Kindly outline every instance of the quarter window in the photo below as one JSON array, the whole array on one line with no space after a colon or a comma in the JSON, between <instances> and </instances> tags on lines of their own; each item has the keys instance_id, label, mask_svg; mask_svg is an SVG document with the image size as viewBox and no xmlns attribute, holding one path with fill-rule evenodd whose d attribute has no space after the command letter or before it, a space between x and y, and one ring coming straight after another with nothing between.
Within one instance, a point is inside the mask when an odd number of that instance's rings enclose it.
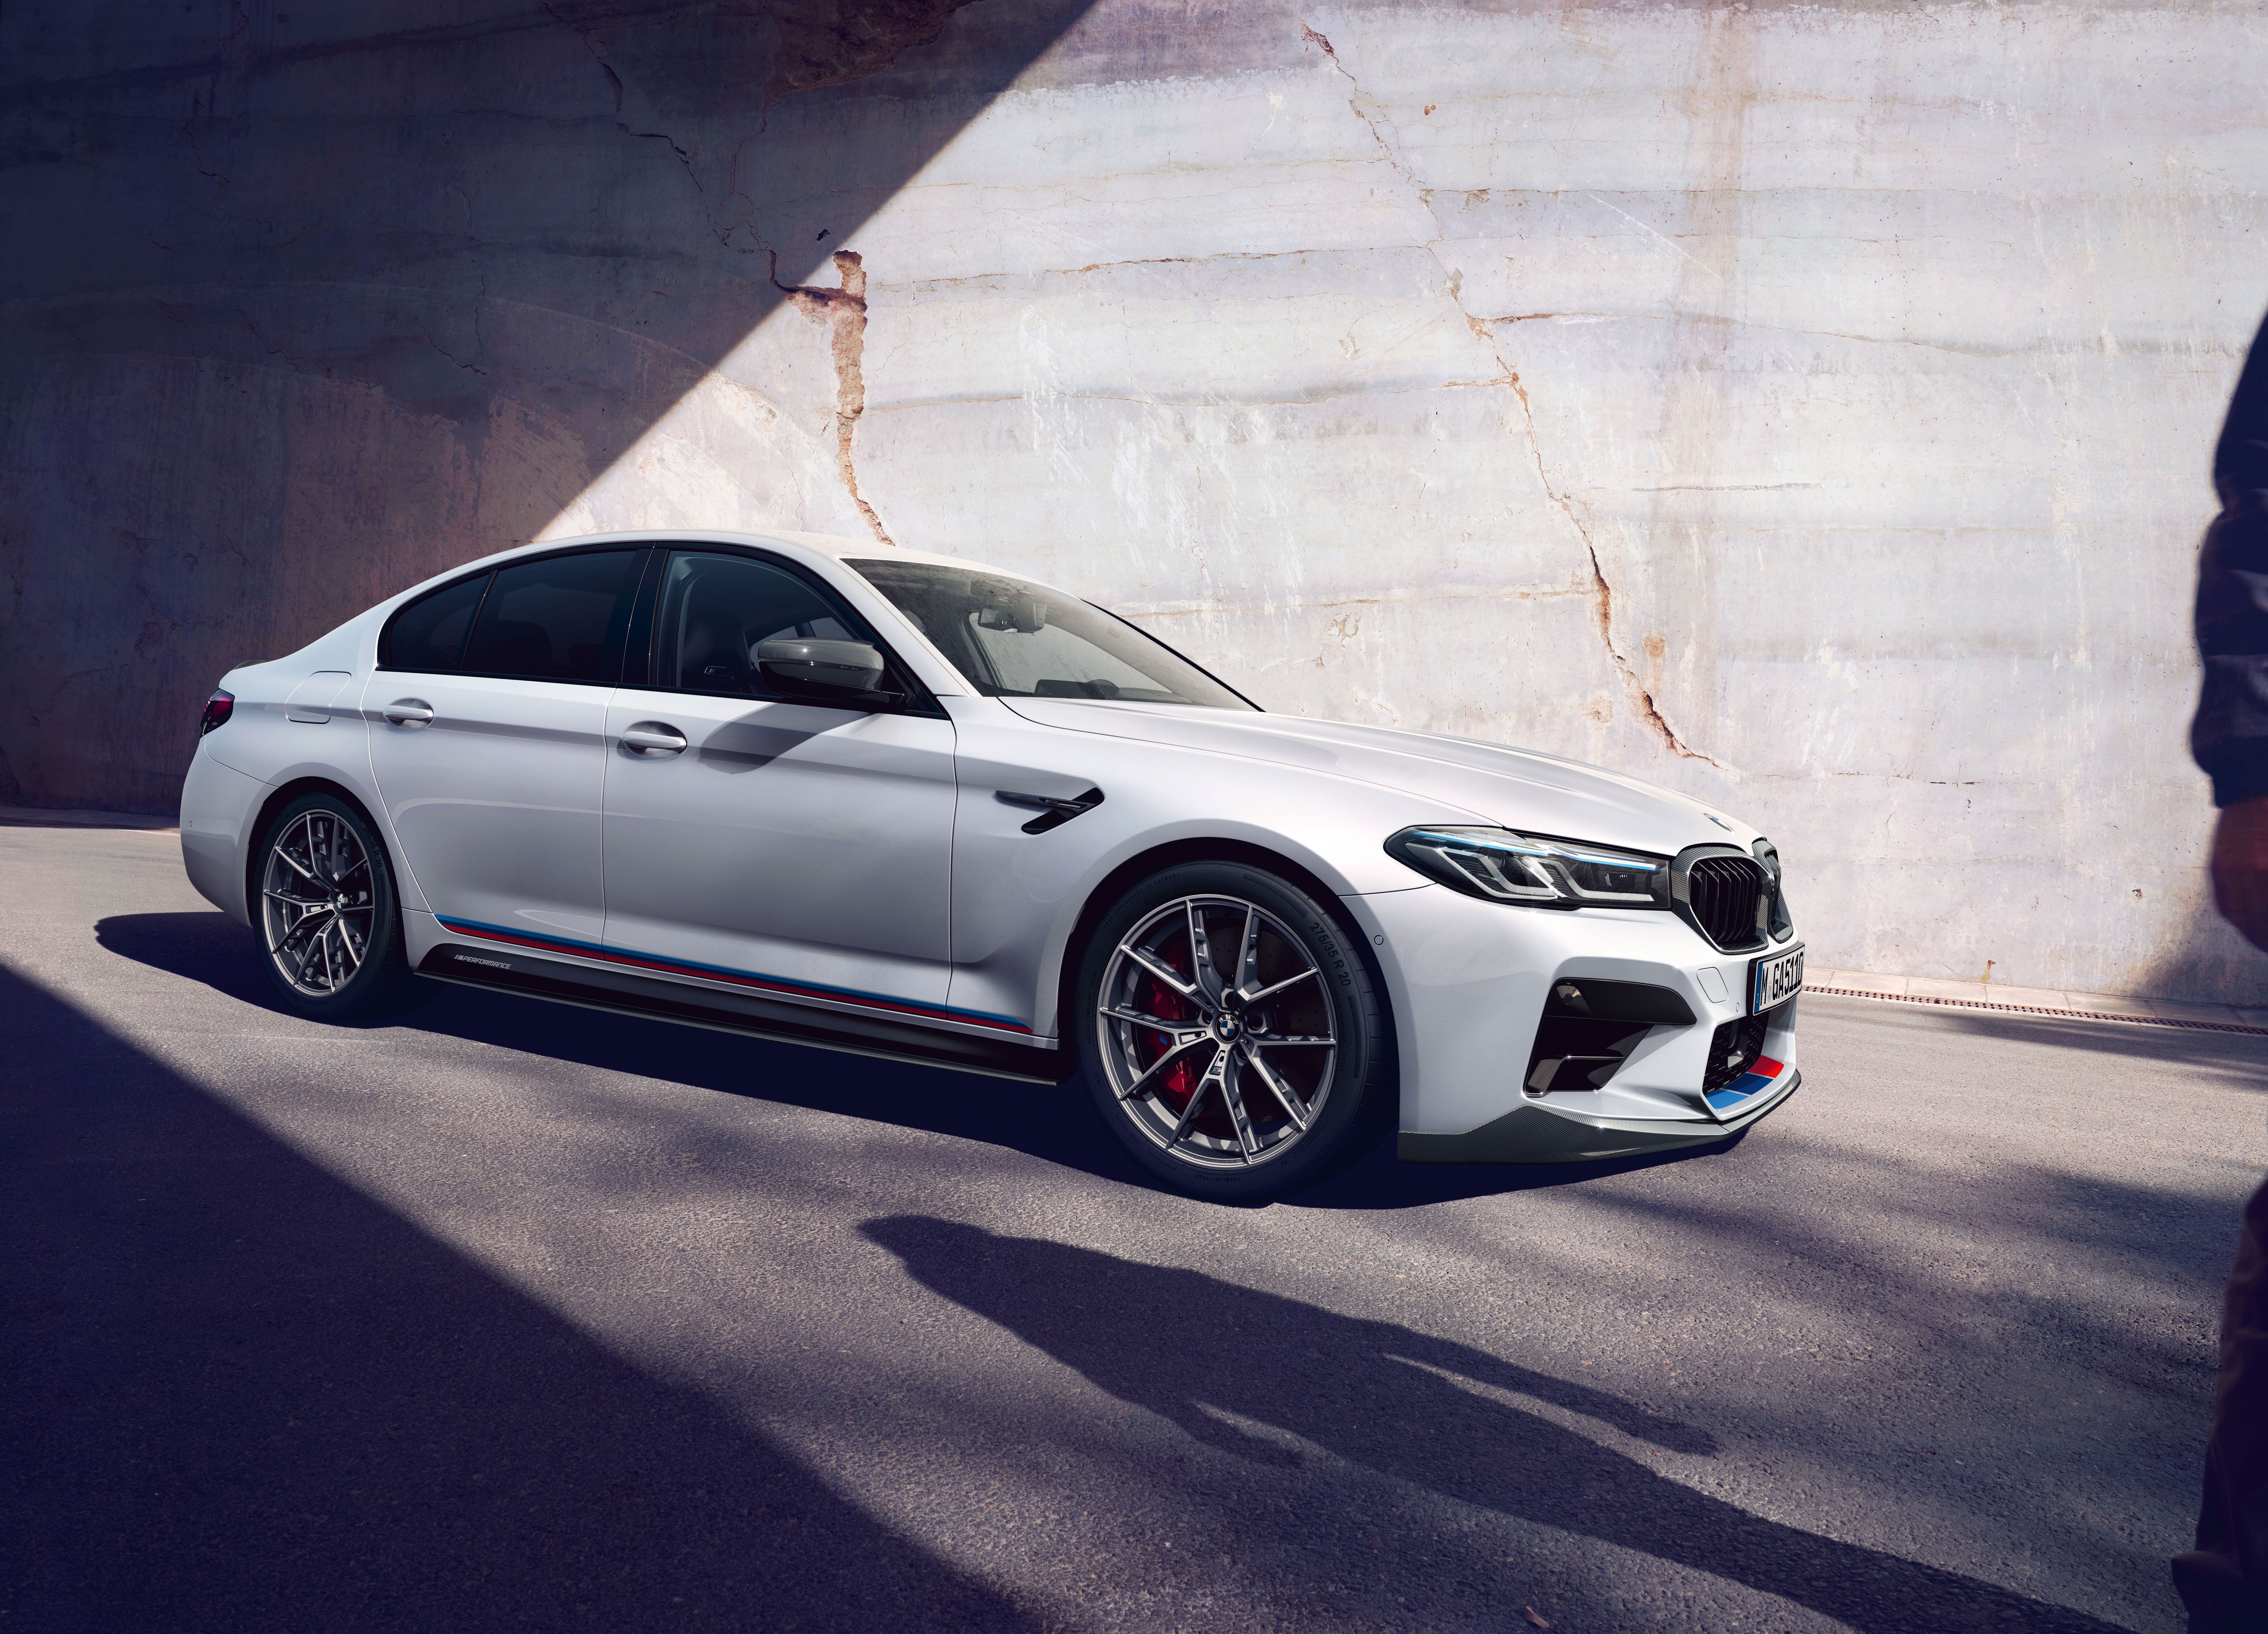
<instances>
[{"instance_id":1,"label":"quarter window","mask_svg":"<svg viewBox=\"0 0 2268 1634\"><path fill-rule=\"evenodd\" d=\"M492 575L484 573L428 593L396 613L387 626L380 661L381 667L396 670L446 673L458 671L472 622Z\"/></svg>"},{"instance_id":2,"label":"quarter window","mask_svg":"<svg viewBox=\"0 0 2268 1634\"><path fill-rule=\"evenodd\" d=\"M463 666L468 672L497 676L582 682L612 681L620 669L622 644L643 550L586 551L499 568L473 632Z\"/></svg>"}]
</instances>

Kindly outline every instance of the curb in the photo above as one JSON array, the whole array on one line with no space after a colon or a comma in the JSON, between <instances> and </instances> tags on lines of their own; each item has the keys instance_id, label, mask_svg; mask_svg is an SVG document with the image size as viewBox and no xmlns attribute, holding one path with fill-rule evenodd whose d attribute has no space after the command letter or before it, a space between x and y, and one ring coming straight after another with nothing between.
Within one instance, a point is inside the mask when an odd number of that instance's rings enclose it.
<instances>
[{"instance_id":1,"label":"curb","mask_svg":"<svg viewBox=\"0 0 2268 1634\"><path fill-rule=\"evenodd\" d=\"M0 827L21 827L122 829L164 833L178 832L175 820L168 817L86 809L38 808L0 806Z\"/></svg>"}]
</instances>

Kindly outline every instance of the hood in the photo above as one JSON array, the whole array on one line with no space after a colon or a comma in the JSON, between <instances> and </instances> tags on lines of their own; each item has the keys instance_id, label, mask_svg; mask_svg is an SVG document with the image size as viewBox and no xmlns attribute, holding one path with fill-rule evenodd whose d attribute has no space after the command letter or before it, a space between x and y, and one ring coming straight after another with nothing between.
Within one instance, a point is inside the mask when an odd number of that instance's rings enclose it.
<instances>
[{"instance_id":1,"label":"hood","mask_svg":"<svg viewBox=\"0 0 2268 1634\"><path fill-rule=\"evenodd\" d=\"M1401 791L1470 813L1476 821L1666 855L1701 843L1751 845L1757 831L1689 798L1631 777L1550 754L1473 740L1275 714L1098 701L1003 697L998 701L1035 724L1296 766ZM1412 813L1412 822L1433 820L1429 813Z\"/></svg>"}]
</instances>

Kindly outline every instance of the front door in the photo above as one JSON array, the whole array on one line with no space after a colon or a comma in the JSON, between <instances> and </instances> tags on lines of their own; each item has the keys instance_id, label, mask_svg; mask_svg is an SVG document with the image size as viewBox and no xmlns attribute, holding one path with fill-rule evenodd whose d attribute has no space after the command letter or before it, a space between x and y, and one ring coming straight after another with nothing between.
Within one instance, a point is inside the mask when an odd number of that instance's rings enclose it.
<instances>
[{"instance_id":1,"label":"front door","mask_svg":"<svg viewBox=\"0 0 2268 1634\"><path fill-rule=\"evenodd\" d=\"M529 946L594 948L604 931L600 839L606 703L620 668L623 637L644 550L587 550L520 563L437 590L389 621L378 671L364 695L374 777L409 870L428 904L453 931Z\"/></svg>"},{"instance_id":2,"label":"front door","mask_svg":"<svg viewBox=\"0 0 2268 1634\"><path fill-rule=\"evenodd\" d=\"M946 1020L954 782L954 725L940 715L859 711L784 700L758 675L753 651L760 641L785 634L871 640L873 634L822 585L772 557L715 549L673 551L659 579L648 684L619 689L606 711L604 859L608 951L661 971L807 1000L826 1008Z\"/></svg>"}]
</instances>

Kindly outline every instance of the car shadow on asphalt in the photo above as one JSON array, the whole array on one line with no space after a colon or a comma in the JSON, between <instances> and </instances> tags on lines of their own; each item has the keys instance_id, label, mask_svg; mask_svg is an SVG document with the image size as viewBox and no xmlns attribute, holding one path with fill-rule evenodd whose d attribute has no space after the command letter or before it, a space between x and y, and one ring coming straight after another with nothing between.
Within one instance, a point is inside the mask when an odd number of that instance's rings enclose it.
<instances>
[{"instance_id":1,"label":"car shadow on asphalt","mask_svg":"<svg viewBox=\"0 0 2268 1634\"><path fill-rule=\"evenodd\" d=\"M606 1070L983 1142L1121 1183L1163 1189L1116 1145L1094 1115L1081 1079L1050 1087L743 1037L482 990L453 987L425 1008L390 1024ZM1645 1157L1589 1163L1448 1165L1401 1163L1388 1137L1340 1174L1286 1197L1290 1205L1349 1211L1387 1211L1577 1183L1638 1169L1727 1154L1742 1139L1737 1135L1709 1145ZM241 1002L279 1010L249 933L217 911L115 915L94 926L99 944L112 953L200 983Z\"/></svg>"},{"instance_id":2,"label":"car shadow on asphalt","mask_svg":"<svg viewBox=\"0 0 2268 1634\"><path fill-rule=\"evenodd\" d=\"M1147 1265L1097 1251L924 1216L869 1219L861 1233L897 1256L916 1282L1028 1343L1119 1400L1161 1416L1210 1448L1264 1468L1273 1482L1299 1483L1281 1497L1296 1527L1254 1515L1222 1546L1265 1552L1366 1535L1375 1518L1346 1511L1357 1490L1306 1448L1463 1503L1632 1550L1791 1601L1864 1634L1993 1629L2036 1634L2107 1634L2115 1625L1971 1578L1764 1519L1657 1471L1653 1449L1703 1457L1717 1450L1708 1432L1605 1391L1541 1373L1467 1346L1180 1269ZM1543 1414L1508 1404L1470 1387L1526 1396L1619 1432L1640 1446L1626 1453Z\"/></svg>"},{"instance_id":3,"label":"car shadow on asphalt","mask_svg":"<svg viewBox=\"0 0 2268 1634\"><path fill-rule=\"evenodd\" d=\"M394 1629L1027 1628L1015 1604L847 1501L798 1458L704 1395L650 1375L61 999L0 968L0 1034L9 1041L0 1111L0 1376L9 1382L0 1410L0 1606L10 1626L48 1630ZM188 926L138 928L205 961L229 983L240 961Z\"/></svg>"}]
</instances>

